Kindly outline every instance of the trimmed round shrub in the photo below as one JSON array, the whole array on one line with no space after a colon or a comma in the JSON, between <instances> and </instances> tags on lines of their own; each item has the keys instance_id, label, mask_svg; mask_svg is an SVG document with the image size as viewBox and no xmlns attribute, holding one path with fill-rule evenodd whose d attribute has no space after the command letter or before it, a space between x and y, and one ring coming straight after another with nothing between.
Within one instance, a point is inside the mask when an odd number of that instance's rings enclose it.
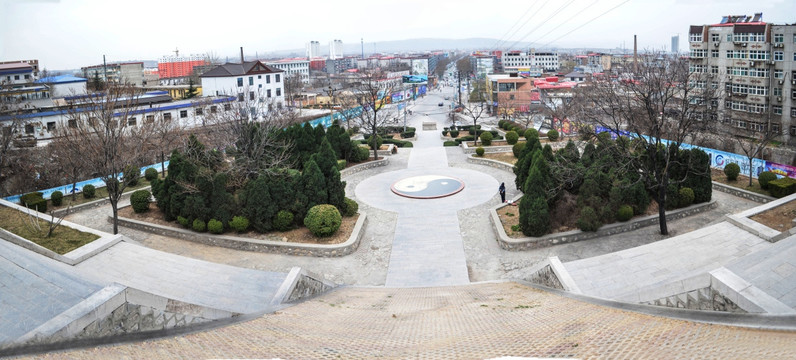
<instances>
[{"instance_id":1,"label":"trimmed round shrub","mask_svg":"<svg viewBox=\"0 0 796 360\"><path fill-rule=\"evenodd\" d=\"M733 181L737 180L737 178L740 172L740 168L738 164L734 163L730 163L725 166L723 170L729 181Z\"/></svg>"},{"instance_id":2,"label":"trimmed round shrub","mask_svg":"<svg viewBox=\"0 0 796 360\"><path fill-rule=\"evenodd\" d=\"M181 216L178 216L177 219L178 223L184 227L188 228L191 224L189 220L189 219L186 218Z\"/></svg>"},{"instance_id":3,"label":"trimmed round shrub","mask_svg":"<svg viewBox=\"0 0 796 360\"><path fill-rule=\"evenodd\" d=\"M33 209L40 212L45 213L47 210L47 201L43 198L43 194L40 192L34 192L23 195L20 200L23 205L30 209Z\"/></svg>"},{"instance_id":4,"label":"trimmed round shrub","mask_svg":"<svg viewBox=\"0 0 796 360\"><path fill-rule=\"evenodd\" d=\"M85 185L82 190L83 196L84 198L89 199L95 197L96 188L92 185Z\"/></svg>"},{"instance_id":5,"label":"trimmed round shrub","mask_svg":"<svg viewBox=\"0 0 796 360\"><path fill-rule=\"evenodd\" d=\"M380 148L383 143L383 140L381 136L377 135L375 137L376 145L376 149ZM373 139L368 139L367 144L372 151L373 149Z\"/></svg>"},{"instance_id":6,"label":"trimmed round shrub","mask_svg":"<svg viewBox=\"0 0 796 360\"><path fill-rule=\"evenodd\" d=\"M679 200L678 198L678 203L679 207L686 207L692 205L695 199L695 195L692 189L687 187L682 187L684 188L679 189L678 194Z\"/></svg>"},{"instance_id":7,"label":"trimmed round shrub","mask_svg":"<svg viewBox=\"0 0 796 360\"><path fill-rule=\"evenodd\" d=\"M311 207L304 219L304 224L316 237L327 237L333 235L339 228L342 221L342 217L338 210L332 205L326 204L322 204Z\"/></svg>"},{"instance_id":8,"label":"trimmed round shrub","mask_svg":"<svg viewBox=\"0 0 796 360\"><path fill-rule=\"evenodd\" d=\"M592 207L586 206L581 209L580 215L577 220L577 224L578 228L582 231L589 232L594 232L598 230L602 225L596 211Z\"/></svg>"},{"instance_id":9,"label":"trimmed round shrub","mask_svg":"<svg viewBox=\"0 0 796 360\"><path fill-rule=\"evenodd\" d=\"M482 157L483 156L485 151L483 147L480 146L476 148L476 155L480 157Z\"/></svg>"},{"instance_id":10,"label":"trimmed round shrub","mask_svg":"<svg viewBox=\"0 0 796 360\"><path fill-rule=\"evenodd\" d=\"M158 173L156 169L152 168L147 168L145 171L145 179L150 182L158 178Z\"/></svg>"},{"instance_id":11,"label":"trimmed round shrub","mask_svg":"<svg viewBox=\"0 0 796 360\"><path fill-rule=\"evenodd\" d=\"M129 166L124 169L123 175L123 179L128 186L136 186L140 177L140 168L136 166Z\"/></svg>"},{"instance_id":12,"label":"trimmed round shrub","mask_svg":"<svg viewBox=\"0 0 796 360\"><path fill-rule=\"evenodd\" d=\"M504 120L499 120L498 123L498 127L502 129L506 128L505 127L505 125L506 121Z\"/></svg>"},{"instance_id":13,"label":"trimmed round shrub","mask_svg":"<svg viewBox=\"0 0 796 360\"><path fill-rule=\"evenodd\" d=\"M516 144L519 138L519 137L518 133L512 130L513 131L510 131L506 132L505 137L507 144L512 145Z\"/></svg>"},{"instance_id":14,"label":"trimmed round shrub","mask_svg":"<svg viewBox=\"0 0 796 360\"><path fill-rule=\"evenodd\" d=\"M289 230L292 226L294 218L294 214L289 211L284 210L280 210L277 214L273 221L274 228L279 231L285 231Z\"/></svg>"},{"instance_id":15,"label":"trimmed round shrub","mask_svg":"<svg viewBox=\"0 0 796 360\"><path fill-rule=\"evenodd\" d=\"M207 230L211 233L216 234L220 234L224 231L224 227L222 222L215 219L211 219L207 224Z\"/></svg>"},{"instance_id":16,"label":"trimmed round shrub","mask_svg":"<svg viewBox=\"0 0 796 360\"><path fill-rule=\"evenodd\" d=\"M369 157L370 155L369 148L357 146L356 149L357 153L355 162L359 162L366 161Z\"/></svg>"},{"instance_id":17,"label":"trimmed round shrub","mask_svg":"<svg viewBox=\"0 0 796 360\"><path fill-rule=\"evenodd\" d=\"M524 134L523 134L526 139L533 138L538 138L539 136L539 134L537 130L532 128L528 128L530 129L525 130Z\"/></svg>"},{"instance_id":18,"label":"trimmed round shrub","mask_svg":"<svg viewBox=\"0 0 796 360\"><path fill-rule=\"evenodd\" d=\"M60 191L54 191L51 195L50 199L51 201L53 206L59 206L62 204L63 198L63 193Z\"/></svg>"},{"instance_id":19,"label":"trimmed round shrub","mask_svg":"<svg viewBox=\"0 0 796 360\"><path fill-rule=\"evenodd\" d=\"M758 176L758 180L759 184L762 189L767 190L769 187L769 182L777 179L777 177L775 173L768 171L763 171L765 172L761 172Z\"/></svg>"},{"instance_id":20,"label":"trimmed round shrub","mask_svg":"<svg viewBox=\"0 0 796 360\"><path fill-rule=\"evenodd\" d=\"M455 141L445 141L443 144L443 146L458 146L459 144Z\"/></svg>"},{"instance_id":21,"label":"trimmed round shrub","mask_svg":"<svg viewBox=\"0 0 796 360\"><path fill-rule=\"evenodd\" d=\"M471 135L475 135L476 131L477 128L473 126L470 126L468 129L468 134Z\"/></svg>"},{"instance_id":22,"label":"trimmed round shrub","mask_svg":"<svg viewBox=\"0 0 796 360\"><path fill-rule=\"evenodd\" d=\"M512 147L512 151L515 158L519 158L520 155L523 149L525 148L526 144L527 143L517 143Z\"/></svg>"},{"instance_id":23,"label":"trimmed round shrub","mask_svg":"<svg viewBox=\"0 0 796 360\"><path fill-rule=\"evenodd\" d=\"M249 225L249 221L246 217L240 216L234 216L230 222L229 225L232 229L239 233L245 232L248 229Z\"/></svg>"},{"instance_id":24,"label":"trimmed round shrub","mask_svg":"<svg viewBox=\"0 0 796 360\"><path fill-rule=\"evenodd\" d=\"M633 208L629 205L621 205L618 210L616 217L618 221L624 222L630 220L633 216Z\"/></svg>"},{"instance_id":25,"label":"trimmed round shrub","mask_svg":"<svg viewBox=\"0 0 796 360\"><path fill-rule=\"evenodd\" d=\"M341 212L343 216L347 217L351 217L355 215L358 211L358 203L355 201L351 199L346 197L344 200L343 208Z\"/></svg>"},{"instance_id":26,"label":"trimmed round shrub","mask_svg":"<svg viewBox=\"0 0 796 360\"><path fill-rule=\"evenodd\" d=\"M442 130L442 136L447 136L449 131L450 130L445 129L447 130Z\"/></svg>"},{"instance_id":27,"label":"trimmed round shrub","mask_svg":"<svg viewBox=\"0 0 796 360\"><path fill-rule=\"evenodd\" d=\"M137 190L131 194L130 201L133 209L135 213L141 213L145 212L149 210L149 206L151 194L148 190Z\"/></svg>"},{"instance_id":28,"label":"trimmed round shrub","mask_svg":"<svg viewBox=\"0 0 796 360\"><path fill-rule=\"evenodd\" d=\"M192 224L192 229L197 232L204 232L206 229L206 223L202 220L197 218L197 219L194 220Z\"/></svg>"},{"instance_id":29,"label":"trimmed round shrub","mask_svg":"<svg viewBox=\"0 0 796 360\"><path fill-rule=\"evenodd\" d=\"M479 137L483 144L483 145L487 146L491 145L491 141L493 140L493 134L490 132L482 132Z\"/></svg>"},{"instance_id":30,"label":"trimmed round shrub","mask_svg":"<svg viewBox=\"0 0 796 360\"><path fill-rule=\"evenodd\" d=\"M559 134L557 130L553 129L552 129L547 132L547 136L549 140L549 141L554 142L558 140L559 138Z\"/></svg>"},{"instance_id":31,"label":"trimmed round shrub","mask_svg":"<svg viewBox=\"0 0 796 360\"><path fill-rule=\"evenodd\" d=\"M449 133L452 138L455 138L459 136L459 131L457 130L451 130Z\"/></svg>"}]
</instances>

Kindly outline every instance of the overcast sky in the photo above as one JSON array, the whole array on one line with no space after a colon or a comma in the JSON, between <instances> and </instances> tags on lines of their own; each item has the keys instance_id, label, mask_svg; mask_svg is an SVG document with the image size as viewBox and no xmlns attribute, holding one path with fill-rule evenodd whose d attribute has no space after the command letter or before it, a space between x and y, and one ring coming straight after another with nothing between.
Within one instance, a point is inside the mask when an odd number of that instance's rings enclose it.
<instances>
[{"instance_id":1,"label":"overcast sky","mask_svg":"<svg viewBox=\"0 0 796 360\"><path fill-rule=\"evenodd\" d=\"M135 1L95 0L0 0L0 60L39 59L41 67L52 70L76 68L101 63L103 53L109 62L136 59L155 60L178 48L181 54L203 54L211 52L221 56L235 56L243 45L246 55L284 49L303 48L308 41L315 40L326 46L331 39L341 39L345 44L359 43L361 37L366 43L417 38L446 38L459 39L477 37L504 39L503 47L509 47L516 41L536 41L536 46L614 48L623 45L632 49L633 34L639 35L639 49L669 49L671 36L680 33L680 50L687 50L688 25L717 23L723 15L749 15L763 11L763 21L775 23L796 23L796 0L723 1L699 0L407 0L399 1L359 0L250 1L230 0L213 1L139 0Z\"/></svg>"}]
</instances>

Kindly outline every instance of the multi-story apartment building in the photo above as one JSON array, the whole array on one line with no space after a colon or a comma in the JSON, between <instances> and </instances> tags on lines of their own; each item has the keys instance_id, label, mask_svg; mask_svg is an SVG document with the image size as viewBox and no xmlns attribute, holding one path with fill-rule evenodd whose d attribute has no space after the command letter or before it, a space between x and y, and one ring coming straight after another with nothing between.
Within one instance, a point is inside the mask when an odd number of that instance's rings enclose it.
<instances>
[{"instance_id":1,"label":"multi-story apartment building","mask_svg":"<svg viewBox=\"0 0 796 360\"><path fill-rule=\"evenodd\" d=\"M309 84L310 61L306 59L295 58L293 59L285 59L274 61L265 62L266 65L281 70L285 72L285 76L290 78L296 76L300 78L302 83Z\"/></svg>"},{"instance_id":2,"label":"multi-story apartment building","mask_svg":"<svg viewBox=\"0 0 796 360\"><path fill-rule=\"evenodd\" d=\"M501 60L503 71L508 72L513 72L517 71L521 72L523 71L518 69L528 69L532 77L534 73L540 76L542 72L557 72L559 68L558 54L552 53L537 53L532 50L527 52L521 51L513 51L503 52Z\"/></svg>"},{"instance_id":3,"label":"multi-story apartment building","mask_svg":"<svg viewBox=\"0 0 796 360\"><path fill-rule=\"evenodd\" d=\"M197 55L191 55L189 56L165 56L158 60L158 74L160 79L166 79L187 77L193 74L195 67L207 65L208 63L205 57Z\"/></svg>"},{"instance_id":4,"label":"multi-story apartment building","mask_svg":"<svg viewBox=\"0 0 796 360\"><path fill-rule=\"evenodd\" d=\"M485 79L487 75L495 73L495 69L496 61L494 56L486 55L474 55L470 57L471 68L474 74L477 79Z\"/></svg>"},{"instance_id":5,"label":"multi-story apartment building","mask_svg":"<svg viewBox=\"0 0 796 360\"><path fill-rule=\"evenodd\" d=\"M320 45L318 41L309 41L311 42L307 43L306 50L306 55L308 59L311 59L315 57L319 57L320 55Z\"/></svg>"},{"instance_id":6,"label":"multi-story apartment building","mask_svg":"<svg viewBox=\"0 0 796 360\"><path fill-rule=\"evenodd\" d=\"M343 44L341 40L336 39L332 41L331 41L329 45L329 59L333 59L331 60L343 58Z\"/></svg>"},{"instance_id":7,"label":"multi-story apartment building","mask_svg":"<svg viewBox=\"0 0 796 360\"><path fill-rule=\"evenodd\" d=\"M253 106L264 104L269 105L261 110L266 113L271 105L281 107L285 100L284 87L284 71L266 65L259 61L250 61L241 63L229 63L215 67L201 75L202 88L204 96L235 96L239 102L250 101ZM253 109L252 113L261 111ZM254 114L255 117L263 114Z\"/></svg>"},{"instance_id":8,"label":"multi-story apartment building","mask_svg":"<svg viewBox=\"0 0 796 360\"><path fill-rule=\"evenodd\" d=\"M777 139L791 146L796 145L796 24L784 25L762 22L762 13L752 16L725 16L720 23L709 25L692 25L689 30L690 72L694 74L705 74L707 79L703 86L711 86L718 91L718 97L712 100L710 119L720 121L723 126L732 126L740 136L745 132L770 129L783 134Z\"/></svg>"},{"instance_id":9,"label":"multi-story apartment building","mask_svg":"<svg viewBox=\"0 0 796 360\"><path fill-rule=\"evenodd\" d=\"M140 87L143 85L143 62L131 62L127 63L115 63L103 65L104 64L90 66L81 68L84 78L90 80L97 77L108 83L121 84L128 84Z\"/></svg>"}]
</instances>

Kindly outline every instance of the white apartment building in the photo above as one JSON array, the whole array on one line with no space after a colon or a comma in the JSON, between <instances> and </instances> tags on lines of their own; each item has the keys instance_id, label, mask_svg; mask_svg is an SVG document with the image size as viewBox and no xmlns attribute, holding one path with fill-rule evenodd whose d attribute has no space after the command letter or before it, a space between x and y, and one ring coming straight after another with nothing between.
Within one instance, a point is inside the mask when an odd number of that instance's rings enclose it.
<instances>
[{"instance_id":1,"label":"white apartment building","mask_svg":"<svg viewBox=\"0 0 796 360\"><path fill-rule=\"evenodd\" d=\"M527 52L523 51L511 51L503 52L501 56L501 62L504 70L526 68L539 68L546 72L557 72L559 68L559 62L558 55L554 53L537 53L532 50Z\"/></svg>"},{"instance_id":2,"label":"white apartment building","mask_svg":"<svg viewBox=\"0 0 796 360\"><path fill-rule=\"evenodd\" d=\"M320 56L320 45L318 41L310 41L307 45L306 54L309 59Z\"/></svg>"},{"instance_id":3,"label":"white apartment building","mask_svg":"<svg viewBox=\"0 0 796 360\"><path fill-rule=\"evenodd\" d=\"M203 96L234 96L239 102L252 101L258 105L266 103L265 112L272 105L280 107L285 103L284 84L285 72L257 61L240 63L229 63L215 67L201 75Z\"/></svg>"},{"instance_id":4,"label":"white apartment building","mask_svg":"<svg viewBox=\"0 0 796 360\"><path fill-rule=\"evenodd\" d=\"M304 59L283 59L285 60L274 61L264 63L268 66L284 71L286 77L291 78L294 76L298 76L304 84L309 84L309 61Z\"/></svg>"},{"instance_id":5,"label":"white apartment building","mask_svg":"<svg viewBox=\"0 0 796 360\"><path fill-rule=\"evenodd\" d=\"M342 58L343 56L343 44L341 40L336 39L332 41L331 40L329 47L329 59L333 60Z\"/></svg>"}]
</instances>

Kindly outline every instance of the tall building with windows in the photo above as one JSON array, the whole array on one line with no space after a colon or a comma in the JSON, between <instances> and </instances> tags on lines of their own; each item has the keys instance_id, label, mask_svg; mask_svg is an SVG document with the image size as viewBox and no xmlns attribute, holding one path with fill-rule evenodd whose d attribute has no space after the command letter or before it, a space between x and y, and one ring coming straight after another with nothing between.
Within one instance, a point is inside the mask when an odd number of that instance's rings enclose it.
<instances>
[{"instance_id":1,"label":"tall building with windows","mask_svg":"<svg viewBox=\"0 0 796 360\"><path fill-rule=\"evenodd\" d=\"M710 120L720 121L723 126L732 126L738 135L770 129L781 133L777 140L791 146L796 146L796 24L775 24L762 22L762 12L751 16L724 16L720 23L708 25L691 25L689 31L689 69L691 73L707 73L707 80L705 85L719 90L718 97L710 101Z\"/></svg>"},{"instance_id":2,"label":"tall building with windows","mask_svg":"<svg viewBox=\"0 0 796 360\"><path fill-rule=\"evenodd\" d=\"M343 44L341 40L334 39L336 40L331 41L329 47L329 59L333 60L343 58Z\"/></svg>"},{"instance_id":3,"label":"tall building with windows","mask_svg":"<svg viewBox=\"0 0 796 360\"><path fill-rule=\"evenodd\" d=\"M308 59L310 59L321 56L320 55L320 45L318 41L309 41L311 42L307 43L307 47L306 54Z\"/></svg>"},{"instance_id":4,"label":"tall building with windows","mask_svg":"<svg viewBox=\"0 0 796 360\"><path fill-rule=\"evenodd\" d=\"M670 52L675 54L679 52L679 35L676 35L671 37L671 47Z\"/></svg>"}]
</instances>

